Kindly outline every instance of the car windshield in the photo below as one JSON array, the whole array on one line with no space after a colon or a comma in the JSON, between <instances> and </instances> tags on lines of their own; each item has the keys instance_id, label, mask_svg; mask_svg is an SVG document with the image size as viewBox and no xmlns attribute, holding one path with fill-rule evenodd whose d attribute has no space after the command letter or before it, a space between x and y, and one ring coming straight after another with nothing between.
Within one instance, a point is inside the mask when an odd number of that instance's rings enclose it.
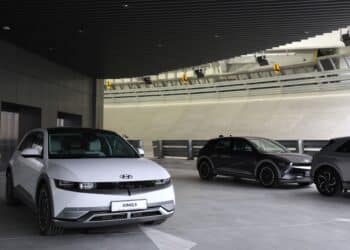
<instances>
[{"instance_id":1,"label":"car windshield","mask_svg":"<svg viewBox=\"0 0 350 250\"><path fill-rule=\"evenodd\" d=\"M122 138L118 135L111 132L96 131L60 132L55 132L49 133L48 142L48 146L49 158L57 159L66 158L70 159L71 158L137 158L139 157L135 150Z\"/></svg>"},{"instance_id":2,"label":"car windshield","mask_svg":"<svg viewBox=\"0 0 350 250\"><path fill-rule=\"evenodd\" d=\"M261 138L253 138L248 140L255 145L258 149L259 151L267 153L281 153L290 152L286 148L277 142L272 140Z\"/></svg>"}]
</instances>

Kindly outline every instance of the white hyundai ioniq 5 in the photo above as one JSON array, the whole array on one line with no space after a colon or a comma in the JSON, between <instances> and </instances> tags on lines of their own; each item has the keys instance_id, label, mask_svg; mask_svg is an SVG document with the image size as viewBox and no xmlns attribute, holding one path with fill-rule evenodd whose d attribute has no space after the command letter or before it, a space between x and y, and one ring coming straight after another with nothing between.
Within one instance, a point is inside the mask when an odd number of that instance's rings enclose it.
<instances>
[{"instance_id":1,"label":"white hyundai ioniq 5","mask_svg":"<svg viewBox=\"0 0 350 250\"><path fill-rule=\"evenodd\" d=\"M36 129L28 133L21 142L11 158L6 173L6 198L9 205L15 204L19 200L33 208L37 212L38 223L41 234L50 235L62 232L63 228L70 227L76 228L104 226L128 223L142 223L157 224L163 222L175 212L175 199L173 187L169 173L163 168L157 164L140 156L136 150L116 133L101 130L70 128L53 128L51 129Z\"/></svg>"}]
</instances>

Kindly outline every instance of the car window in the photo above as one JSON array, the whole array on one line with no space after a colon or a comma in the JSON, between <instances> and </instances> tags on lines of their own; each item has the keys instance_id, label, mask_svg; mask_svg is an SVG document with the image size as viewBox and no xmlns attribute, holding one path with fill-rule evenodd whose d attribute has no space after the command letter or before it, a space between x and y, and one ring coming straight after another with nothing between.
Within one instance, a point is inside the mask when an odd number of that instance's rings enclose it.
<instances>
[{"instance_id":1,"label":"car window","mask_svg":"<svg viewBox=\"0 0 350 250\"><path fill-rule=\"evenodd\" d=\"M134 149L118 135L113 133L108 132L86 131L70 131L66 132L53 132L49 134L49 158L59 159L64 158L70 159L71 158L138 158L138 155Z\"/></svg>"},{"instance_id":2,"label":"car window","mask_svg":"<svg viewBox=\"0 0 350 250\"><path fill-rule=\"evenodd\" d=\"M31 148L31 144L32 146L34 136L32 132L31 134L27 135L24 139L19 147L19 151L22 151L27 148Z\"/></svg>"},{"instance_id":3,"label":"car window","mask_svg":"<svg viewBox=\"0 0 350 250\"><path fill-rule=\"evenodd\" d=\"M235 152L253 152L253 148L252 147L247 141L240 139L235 139L233 142L232 147L232 151Z\"/></svg>"},{"instance_id":4,"label":"car window","mask_svg":"<svg viewBox=\"0 0 350 250\"><path fill-rule=\"evenodd\" d=\"M275 141L269 139L261 138L250 138L249 140L260 152L269 153L285 153L289 152L289 150L279 143Z\"/></svg>"},{"instance_id":5,"label":"car window","mask_svg":"<svg viewBox=\"0 0 350 250\"><path fill-rule=\"evenodd\" d=\"M345 143L336 150L337 152L342 153L350 153L350 141L348 141Z\"/></svg>"},{"instance_id":6,"label":"car window","mask_svg":"<svg viewBox=\"0 0 350 250\"><path fill-rule=\"evenodd\" d=\"M19 147L19 151L23 151L25 149L31 148L35 148L41 153L43 153L43 146L44 140L43 138L44 136L42 132L33 132L26 136L26 137L23 141Z\"/></svg>"},{"instance_id":7,"label":"car window","mask_svg":"<svg viewBox=\"0 0 350 250\"><path fill-rule=\"evenodd\" d=\"M42 155L43 151L44 137L44 136L42 132L35 132L33 135L33 141L31 147L34 148L36 148Z\"/></svg>"},{"instance_id":8,"label":"car window","mask_svg":"<svg viewBox=\"0 0 350 250\"><path fill-rule=\"evenodd\" d=\"M231 139L228 139L224 138L226 139L221 139L216 142L215 147L215 151L221 151L219 152L226 151L230 151L231 145Z\"/></svg>"}]
</instances>

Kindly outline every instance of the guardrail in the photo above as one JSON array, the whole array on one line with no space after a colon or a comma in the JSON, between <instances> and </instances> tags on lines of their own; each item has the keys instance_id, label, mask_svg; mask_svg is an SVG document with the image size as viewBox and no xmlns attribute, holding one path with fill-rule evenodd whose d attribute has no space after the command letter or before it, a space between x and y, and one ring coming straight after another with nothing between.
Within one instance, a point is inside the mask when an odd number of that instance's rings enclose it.
<instances>
[{"instance_id":1,"label":"guardrail","mask_svg":"<svg viewBox=\"0 0 350 250\"><path fill-rule=\"evenodd\" d=\"M305 73L256 79L226 81L194 85L172 86L168 87L146 88L112 91L106 91L104 96L106 103L144 102L150 101L187 100L206 98L225 98L241 96L251 96L264 95L279 94L323 91L347 89L350 89L350 70L346 69L334 70L320 72Z\"/></svg>"},{"instance_id":2,"label":"guardrail","mask_svg":"<svg viewBox=\"0 0 350 250\"><path fill-rule=\"evenodd\" d=\"M186 158L190 160L194 159L198 154L199 150L204 146L207 141L205 140L158 140L152 142L153 148L154 157L160 158L171 157L177 157ZM287 148L292 152L299 153L303 153L311 155L315 154L317 152L324 146L328 143L328 140L276 140L280 143Z\"/></svg>"}]
</instances>

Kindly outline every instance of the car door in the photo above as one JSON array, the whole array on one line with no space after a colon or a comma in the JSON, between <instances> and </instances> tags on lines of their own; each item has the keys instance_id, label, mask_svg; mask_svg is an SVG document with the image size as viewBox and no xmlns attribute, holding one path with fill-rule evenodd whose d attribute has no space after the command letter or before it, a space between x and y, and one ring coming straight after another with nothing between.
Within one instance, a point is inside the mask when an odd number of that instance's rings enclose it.
<instances>
[{"instance_id":1,"label":"car door","mask_svg":"<svg viewBox=\"0 0 350 250\"><path fill-rule=\"evenodd\" d=\"M20 188L20 191L23 191L25 196L32 199L35 197L36 185L42 169L44 166L43 156L44 151L43 148L44 140L44 136L43 132L37 131L38 132L33 132L28 135L20 146L13 164L14 172L16 176L16 180L17 184ZM30 148L35 148L41 151L41 157L25 157L21 154L24 150Z\"/></svg>"},{"instance_id":2,"label":"car door","mask_svg":"<svg viewBox=\"0 0 350 250\"><path fill-rule=\"evenodd\" d=\"M236 138L238 139L233 139L232 143L231 158L230 168L232 172L245 175L253 175L257 159L257 153L254 147L246 139L240 138Z\"/></svg>"},{"instance_id":3,"label":"car door","mask_svg":"<svg viewBox=\"0 0 350 250\"><path fill-rule=\"evenodd\" d=\"M218 140L214 146L213 154L211 155L211 159L214 164L216 169L220 171L225 171L229 170L229 165L231 161L231 145L232 139L228 138L223 138Z\"/></svg>"},{"instance_id":4,"label":"car door","mask_svg":"<svg viewBox=\"0 0 350 250\"><path fill-rule=\"evenodd\" d=\"M350 141L347 141L335 150L335 152L331 155L334 156L336 159L336 163L339 168L340 168L343 175L344 182L345 181L350 181Z\"/></svg>"}]
</instances>

